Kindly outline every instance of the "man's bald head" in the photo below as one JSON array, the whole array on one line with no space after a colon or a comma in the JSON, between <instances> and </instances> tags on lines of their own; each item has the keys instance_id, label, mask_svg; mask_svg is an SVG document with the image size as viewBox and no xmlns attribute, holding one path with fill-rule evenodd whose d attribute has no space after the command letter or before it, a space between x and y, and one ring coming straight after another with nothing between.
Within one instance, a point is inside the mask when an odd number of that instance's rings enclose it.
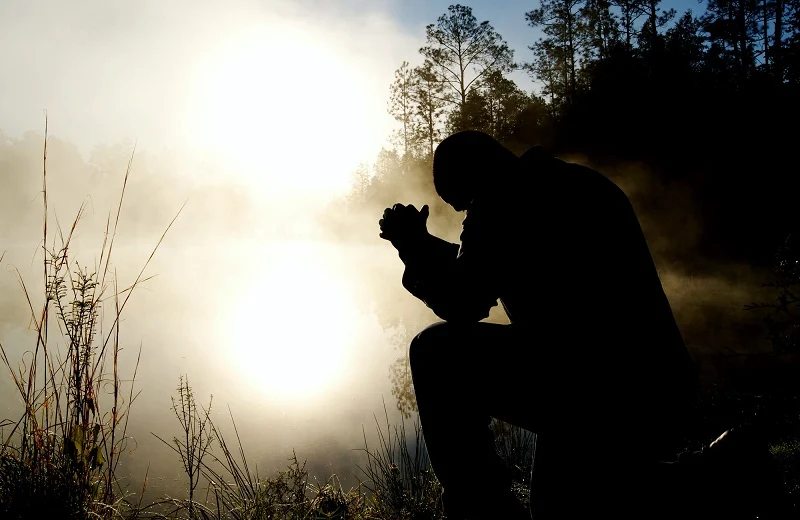
<instances>
[{"instance_id":1,"label":"man's bald head","mask_svg":"<svg viewBox=\"0 0 800 520\"><path fill-rule=\"evenodd\" d=\"M482 132L469 130L455 133L444 139L436 148L433 159L433 178L436 191L443 200L459 211L464 210L479 191L491 190L494 186L501 185L518 163L518 157L488 134Z\"/></svg>"}]
</instances>

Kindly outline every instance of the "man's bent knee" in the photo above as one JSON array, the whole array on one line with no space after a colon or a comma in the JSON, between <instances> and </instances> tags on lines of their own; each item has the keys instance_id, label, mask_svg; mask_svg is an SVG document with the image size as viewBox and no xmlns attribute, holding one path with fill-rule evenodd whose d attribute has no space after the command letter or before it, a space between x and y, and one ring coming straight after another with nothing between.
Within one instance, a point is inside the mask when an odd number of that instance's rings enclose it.
<instances>
[{"instance_id":1,"label":"man's bent knee","mask_svg":"<svg viewBox=\"0 0 800 520\"><path fill-rule=\"evenodd\" d=\"M413 338L410 345L409 356L412 372L417 368L441 361L446 362L452 362L451 357L456 354L453 347L458 348L464 336L463 326L440 321L425 328Z\"/></svg>"}]
</instances>

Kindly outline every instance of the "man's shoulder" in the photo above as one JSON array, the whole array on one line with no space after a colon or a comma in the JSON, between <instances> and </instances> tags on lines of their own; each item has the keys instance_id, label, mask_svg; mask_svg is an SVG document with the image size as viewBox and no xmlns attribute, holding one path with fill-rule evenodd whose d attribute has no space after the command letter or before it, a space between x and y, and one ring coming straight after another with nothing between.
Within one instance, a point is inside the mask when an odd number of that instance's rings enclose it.
<instances>
[{"instance_id":1,"label":"man's shoulder","mask_svg":"<svg viewBox=\"0 0 800 520\"><path fill-rule=\"evenodd\" d=\"M541 145L535 145L528 148L520 157L521 160L526 163L533 164L552 160L554 156L552 154L548 149Z\"/></svg>"},{"instance_id":2,"label":"man's shoulder","mask_svg":"<svg viewBox=\"0 0 800 520\"><path fill-rule=\"evenodd\" d=\"M543 146L537 145L531 147L520 156L528 175L532 175L532 179L539 185L548 186L552 189L563 190L573 198L584 195L595 200L599 198L628 199L622 189L603 173L589 166L575 162L571 162L558 158Z\"/></svg>"}]
</instances>

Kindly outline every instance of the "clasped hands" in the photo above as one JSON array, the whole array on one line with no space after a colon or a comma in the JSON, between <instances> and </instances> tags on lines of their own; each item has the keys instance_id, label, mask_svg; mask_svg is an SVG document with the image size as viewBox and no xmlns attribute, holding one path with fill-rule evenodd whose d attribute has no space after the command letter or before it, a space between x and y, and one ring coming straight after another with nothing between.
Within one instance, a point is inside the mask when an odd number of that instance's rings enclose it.
<instances>
[{"instance_id":1,"label":"clasped hands","mask_svg":"<svg viewBox=\"0 0 800 520\"><path fill-rule=\"evenodd\" d=\"M416 243L428 234L426 223L429 213L429 206L425 205L419 210L413 205L405 205L397 203L390 208L386 208L379 222L380 230L380 238L390 241L398 251Z\"/></svg>"}]
</instances>

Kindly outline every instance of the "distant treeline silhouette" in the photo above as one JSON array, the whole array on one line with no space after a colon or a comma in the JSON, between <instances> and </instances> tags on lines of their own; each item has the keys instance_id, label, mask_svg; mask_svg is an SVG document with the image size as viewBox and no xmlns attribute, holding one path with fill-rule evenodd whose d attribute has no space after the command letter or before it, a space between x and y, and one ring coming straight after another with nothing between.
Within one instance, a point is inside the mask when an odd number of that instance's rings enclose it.
<instances>
[{"instance_id":1,"label":"distant treeline silhouette","mask_svg":"<svg viewBox=\"0 0 800 520\"><path fill-rule=\"evenodd\" d=\"M686 186L698 203L703 234L695 252L708 259L722 259L767 265L776 246L797 225L796 196L798 170L791 156L796 142L800 86L800 2L796 0L708 0L704 14L662 9L659 0L542 0L538 8L519 15L544 35L536 41L533 29L525 63L514 63L514 52L488 21L479 22L469 6L453 5L426 29L426 45L419 50L423 64L414 68L406 61L396 70L388 110L402 125L394 136L396 159L384 154L380 161L399 162L398 172L427 176L433 149L444 136L463 129L484 130L518 153L535 142L550 147L557 155L581 154L599 168L622 161L642 161L661 184ZM525 93L508 75L514 69L524 69L538 85L536 94Z\"/></svg>"}]
</instances>

